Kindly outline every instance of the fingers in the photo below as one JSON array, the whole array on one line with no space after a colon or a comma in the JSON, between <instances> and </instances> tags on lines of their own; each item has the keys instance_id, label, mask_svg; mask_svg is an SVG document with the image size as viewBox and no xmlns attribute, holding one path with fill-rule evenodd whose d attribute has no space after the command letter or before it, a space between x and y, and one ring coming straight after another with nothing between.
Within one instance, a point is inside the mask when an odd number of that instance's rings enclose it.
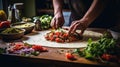
<instances>
[{"instance_id":1,"label":"fingers","mask_svg":"<svg viewBox=\"0 0 120 67\"><path fill-rule=\"evenodd\" d=\"M51 22L51 27L55 29L57 28L57 25L56 18L54 17Z\"/></svg>"},{"instance_id":2,"label":"fingers","mask_svg":"<svg viewBox=\"0 0 120 67\"><path fill-rule=\"evenodd\" d=\"M77 29L81 30L79 34L82 35L84 32L86 28L83 23L81 23L78 21L74 21L70 27L69 32L68 30L68 34L72 34L72 33L76 32Z\"/></svg>"},{"instance_id":3,"label":"fingers","mask_svg":"<svg viewBox=\"0 0 120 67\"><path fill-rule=\"evenodd\" d=\"M55 18L53 18L50 25L51 25L52 28L55 28Z\"/></svg>"},{"instance_id":4,"label":"fingers","mask_svg":"<svg viewBox=\"0 0 120 67\"><path fill-rule=\"evenodd\" d=\"M55 28L56 30L59 26L59 21L57 19L55 22Z\"/></svg>"},{"instance_id":5,"label":"fingers","mask_svg":"<svg viewBox=\"0 0 120 67\"><path fill-rule=\"evenodd\" d=\"M64 23L64 18L63 17L59 17L59 18L54 17L51 22L51 27L55 28L56 29L60 27L62 27L62 26Z\"/></svg>"},{"instance_id":6,"label":"fingers","mask_svg":"<svg viewBox=\"0 0 120 67\"><path fill-rule=\"evenodd\" d=\"M71 33L77 32L76 31L76 30L78 26L78 24L75 24L72 29Z\"/></svg>"},{"instance_id":7,"label":"fingers","mask_svg":"<svg viewBox=\"0 0 120 67\"><path fill-rule=\"evenodd\" d=\"M76 23L73 23L70 27L69 32L68 30L68 34L70 34L74 32L76 27Z\"/></svg>"}]
</instances>

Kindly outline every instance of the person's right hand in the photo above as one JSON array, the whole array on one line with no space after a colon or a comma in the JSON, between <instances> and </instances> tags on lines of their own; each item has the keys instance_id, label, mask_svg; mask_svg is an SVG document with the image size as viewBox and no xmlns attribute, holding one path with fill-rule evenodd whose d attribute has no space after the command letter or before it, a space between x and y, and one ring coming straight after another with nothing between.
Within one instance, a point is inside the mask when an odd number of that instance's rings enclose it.
<instances>
[{"instance_id":1,"label":"person's right hand","mask_svg":"<svg viewBox=\"0 0 120 67\"><path fill-rule=\"evenodd\" d=\"M81 20L77 20L73 21L69 29L68 34L71 34L76 32L76 30L81 30L81 32L79 32L79 35L83 35L84 31L86 30L89 25L89 23L84 19L79 19Z\"/></svg>"},{"instance_id":2,"label":"person's right hand","mask_svg":"<svg viewBox=\"0 0 120 67\"><path fill-rule=\"evenodd\" d=\"M62 13L59 13L55 14L55 15L52 20L51 23L51 27L56 29L63 26L64 22L65 21Z\"/></svg>"}]
</instances>

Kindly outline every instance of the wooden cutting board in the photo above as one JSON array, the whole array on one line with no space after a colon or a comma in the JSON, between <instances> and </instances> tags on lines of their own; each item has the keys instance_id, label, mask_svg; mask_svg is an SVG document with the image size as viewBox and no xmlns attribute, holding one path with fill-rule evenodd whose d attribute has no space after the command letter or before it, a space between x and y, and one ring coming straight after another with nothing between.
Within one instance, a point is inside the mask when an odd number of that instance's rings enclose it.
<instances>
[{"instance_id":1,"label":"wooden cutting board","mask_svg":"<svg viewBox=\"0 0 120 67\"><path fill-rule=\"evenodd\" d=\"M91 28L93 29L90 28L86 30L83 35L83 39L78 41L67 43L60 43L49 41L48 41L43 37L47 34L46 33L50 32L50 30L41 31L37 32L35 31L30 34L26 35L22 40L24 41L22 42L27 42L27 43L40 45L49 47L64 48L82 48L87 46L87 42L89 38L93 38L92 39L95 43L102 35L103 37L103 35L105 31L105 29ZM79 31L78 29L77 31Z\"/></svg>"}]
</instances>

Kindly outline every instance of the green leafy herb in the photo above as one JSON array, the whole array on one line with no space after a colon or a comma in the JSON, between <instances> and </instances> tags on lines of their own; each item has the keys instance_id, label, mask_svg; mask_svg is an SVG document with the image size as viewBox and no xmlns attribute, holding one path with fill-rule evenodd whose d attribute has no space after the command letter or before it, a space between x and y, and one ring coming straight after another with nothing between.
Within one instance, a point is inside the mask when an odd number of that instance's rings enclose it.
<instances>
[{"instance_id":1,"label":"green leafy herb","mask_svg":"<svg viewBox=\"0 0 120 67\"><path fill-rule=\"evenodd\" d=\"M79 50L81 49L76 49L76 53L80 54L79 55L84 57L88 59L97 59L97 58L102 56L103 54L107 54L114 55L119 54L120 50L119 52L120 48L116 46L116 40L108 36L108 34L105 34L104 36L100 38L97 42L92 42L92 41L91 37L88 41L87 47L83 49L85 50L81 51Z\"/></svg>"}]
</instances>

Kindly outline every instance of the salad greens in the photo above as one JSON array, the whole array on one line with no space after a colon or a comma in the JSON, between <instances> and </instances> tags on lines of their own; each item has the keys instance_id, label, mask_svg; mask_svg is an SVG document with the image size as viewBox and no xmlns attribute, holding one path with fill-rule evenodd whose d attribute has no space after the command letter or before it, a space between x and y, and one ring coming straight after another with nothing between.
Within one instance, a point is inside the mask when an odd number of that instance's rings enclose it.
<instances>
[{"instance_id":1,"label":"salad greens","mask_svg":"<svg viewBox=\"0 0 120 67\"><path fill-rule=\"evenodd\" d=\"M46 29L50 28L50 23L52 19L52 16L46 15L42 15L40 18L40 20L42 25L42 29Z\"/></svg>"},{"instance_id":2,"label":"salad greens","mask_svg":"<svg viewBox=\"0 0 120 67\"><path fill-rule=\"evenodd\" d=\"M76 53L83 57L87 58L88 59L95 59L93 60L100 58L102 58L103 54L104 56L111 56L109 58L114 58L112 57L113 55L117 57L117 56L120 52L120 47L117 46L117 44L116 40L111 37L110 37L106 34L104 34L104 36L100 38L97 42L93 42L91 38L88 40L88 42L87 47L82 50L84 51L79 50L81 49L76 49L75 52ZM108 61L108 57L107 58ZM105 58L106 60L106 57Z\"/></svg>"}]
</instances>

